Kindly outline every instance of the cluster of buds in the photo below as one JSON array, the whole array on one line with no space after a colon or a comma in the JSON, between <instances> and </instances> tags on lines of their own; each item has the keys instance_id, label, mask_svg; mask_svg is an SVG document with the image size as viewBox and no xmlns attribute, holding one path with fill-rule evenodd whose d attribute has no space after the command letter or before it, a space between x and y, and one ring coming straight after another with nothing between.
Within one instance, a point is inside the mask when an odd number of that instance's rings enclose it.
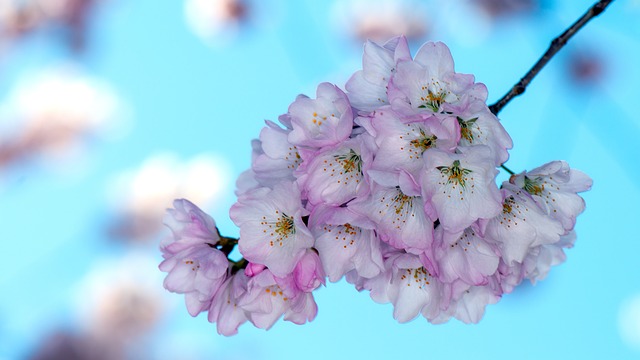
<instances>
[{"instance_id":1,"label":"cluster of buds","mask_svg":"<svg viewBox=\"0 0 640 360\"><path fill-rule=\"evenodd\" d=\"M565 261L564 248L571 247L576 237L573 231L576 218L584 209L584 200L576 193L590 189L591 180L562 161L554 161L528 172L516 173L498 187L496 177L507 158L513 141L486 104L487 88L471 75L456 73L450 50L442 43L426 42L412 58L405 38L399 37L381 45L369 41L364 48L363 69L353 74L343 90L329 83L319 84L315 100L300 94L279 119L280 124L268 121L253 145L253 164L237 181L237 203L230 209L230 217L240 229L240 240L221 236L212 218L186 200L176 200L165 221L174 234L161 245L165 259L159 268L169 273L164 284L169 291L184 293L190 315L208 311L209 321L217 323L219 334L234 335L239 325L248 321L260 328L270 328L279 317L298 324L314 319L318 309L311 293L328 280L334 283L344 277L360 291L368 289L374 302L394 304L393 317L403 323L421 315L434 324L445 322L454 317L468 324L480 321L487 304L495 303L525 279L535 282L545 277L551 266ZM242 259L235 261L228 257L237 244Z\"/></svg>"}]
</instances>

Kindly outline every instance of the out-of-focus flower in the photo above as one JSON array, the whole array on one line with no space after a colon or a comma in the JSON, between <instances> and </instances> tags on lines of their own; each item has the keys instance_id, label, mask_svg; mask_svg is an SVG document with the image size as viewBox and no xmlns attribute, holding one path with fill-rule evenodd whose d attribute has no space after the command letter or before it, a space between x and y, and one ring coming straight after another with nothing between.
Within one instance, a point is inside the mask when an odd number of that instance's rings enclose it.
<instances>
[{"instance_id":1,"label":"out-of-focus flower","mask_svg":"<svg viewBox=\"0 0 640 360\"><path fill-rule=\"evenodd\" d=\"M603 81L607 70L607 65L603 55L594 50L588 50L582 49L571 52L565 60L566 73L573 86L580 88L592 88Z\"/></svg>"},{"instance_id":2,"label":"out-of-focus flower","mask_svg":"<svg viewBox=\"0 0 640 360\"><path fill-rule=\"evenodd\" d=\"M57 330L44 336L26 358L30 360L106 360L115 359L119 356L124 355L117 351L105 347L97 342L88 337L80 335L64 330Z\"/></svg>"},{"instance_id":3,"label":"out-of-focus flower","mask_svg":"<svg viewBox=\"0 0 640 360\"><path fill-rule=\"evenodd\" d=\"M162 313L168 305L167 298L159 287L162 282L160 274L156 271L155 261L148 256L137 253L133 253L122 258L97 263L94 267L77 286L75 295L79 316L80 328L83 334L98 344L114 353L127 353L145 351L144 340L152 329L158 324Z\"/></svg>"},{"instance_id":4,"label":"out-of-focus flower","mask_svg":"<svg viewBox=\"0 0 640 360\"><path fill-rule=\"evenodd\" d=\"M114 91L106 84L99 80L84 75L70 68L50 70L21 80L0 106L0 166L7 166L36 157L57 160L67 157L75 152L79 154L88 139L109 135L121 123L120 117L122 106Z\"/></svg>"},{"instance_id":5,"label":"out-of-focus flower","mask_svg":"<svg viewBox=\"0 0 640 360\"><path fill-rule=\"evenodd\" d=\"M75 50L81 50L85 47L87 24L92 11L99 0L0 0L0 38L10 42L17 40L32 32L62 27L66 42Z\"/></svg>"},{"instance_id":6,"label":"out-of-focus flower","mask_svg":"<svg viewBox=\"0 0 640 360\"><path fill-rule=\"evenodd\" d=\"M334 19L340 29L358 41L371 40L378 42L383 42L395 36L404 35L411 41L424 39L428 35L429 29L429 18L426 8L423 3L413 0L352 0L350 1L336 1L333 11Z\"/></svg>"},{"instance_id":7,"label":"out-of-focus flower","mask_svg":"<svg viewBox=\"0 0 640 360\"><path fill-rule=\"evenodd\" d=\"M117 239L131 241L144 241L152 239L162 228L162 219L165 209L171 205L175 198L187 198L204 207L219 198L230 183L230 166L223 158L208 154L201 154L187 161L181 161L174 155L166 153L153 156L146 160L138 169L121 174L113 181L110 196L115 214L115 220L110 226L108 230L111 236Z\"/></svg>"},{"instance_id":8,"label":"out-of-focus flower","mask_svg":"<svg viewBox=\"0 0 640 360\"><path fill-rule=\"evenodd\" d=\"M251 14L252 5L250 1L244 0L185 0L185 15L188 25L195 34L207 42L212 41L223 41L226 39L233 38L243 25L247 23Z\"/></svg>"},{"instance_id":9,"label":"out-of-focus flower","mask_svg":"<svg viewBox=\"0 0 640 360\"><path fill-rule=\"evenodd\" d=\"M472 0L473 4L492 18L504 17L535 12L541 7L541 0Z\"/></svg>"}]
</instances>

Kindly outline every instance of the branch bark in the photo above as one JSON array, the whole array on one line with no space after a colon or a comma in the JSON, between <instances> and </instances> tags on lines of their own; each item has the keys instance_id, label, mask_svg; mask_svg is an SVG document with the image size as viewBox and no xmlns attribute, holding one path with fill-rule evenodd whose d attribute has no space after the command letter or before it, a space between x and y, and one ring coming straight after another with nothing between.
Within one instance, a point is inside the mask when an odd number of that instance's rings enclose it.
<instances>
[{"instance_id":1,"label":"branch bark","mask_svg":"<svg viewBox=\"0 0 640 360\"><path fill-rule=\"evenodd\" d=\"M574 23L564 32L553 40L549 48L530 70L526 73L524 77L510 89L511 90L495 103L488 107L494 115L498 115L502 108L510 102L514 98L524 93L527 87L532 80L560 49L564 47L570 38L574 35L589 21L603 12L606 8L613 0L600 0L595 4L580 18Z\"/></svg>"}]
</instances>

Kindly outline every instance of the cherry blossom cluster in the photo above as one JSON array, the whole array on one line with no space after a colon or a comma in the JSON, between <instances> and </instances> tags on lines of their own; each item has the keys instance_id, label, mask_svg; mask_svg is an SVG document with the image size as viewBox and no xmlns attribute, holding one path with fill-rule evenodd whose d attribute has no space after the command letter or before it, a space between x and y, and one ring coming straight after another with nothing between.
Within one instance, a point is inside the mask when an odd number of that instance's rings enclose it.
<instances>
[{"instance_id":1,"label":"cherry blossom cluster","mask_svg":"<svg viewBox=\"0 0 640 360\"><path fill-rule=\"evenodd\" d=\"M551 267L565 261L564 249L573 246L575 218L584 210L584 200L576 194L591 188L591 179L560 160L514 175L498 186L495 179L513 144L508 134L486 105L487 89L471 75L456 73L450 50L442 43L426 42L412 58L405 38L399 37L381 45L369 41L364 48L363 68L352 75L343 90L329 83L319 84L315 99L300 94L277 123L268 121L253 145L252 166L237 179L237 203L230 209L230 217L240 229L239 240L220 235L213 219L187 200L176 200L165 221L174 234L161 245L164 259L159 268L168 273L164 286L171 291L185 294L187 308L192 316L205 311L222 335L236 334L239 325L247 321L267 330L281 317L298 325L314 319L318 310L312 293L328 280L333 283L344 277L360 291L368 290L374 302L394 304L393 317L403 323L421 315L433 323L443 323L453 317L470 324L481 320L486 304L493 304L527 278L533 282L544 278ZM243 258L235 261L228 257L236 245Z\"/></svg>"}]
</instances>

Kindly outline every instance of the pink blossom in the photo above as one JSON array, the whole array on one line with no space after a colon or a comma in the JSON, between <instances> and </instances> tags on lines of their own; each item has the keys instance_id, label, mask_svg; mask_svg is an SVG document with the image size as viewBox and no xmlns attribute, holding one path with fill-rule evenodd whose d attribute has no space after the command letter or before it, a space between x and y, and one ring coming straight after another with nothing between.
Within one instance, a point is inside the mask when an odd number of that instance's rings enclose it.
<instances>
[{"instance_id":1,"label":"pink blossom","mask_svg":"<svg viewBox=\"0 0 640 360\"><path fill-rule=\"evenodd\" d=\"M247 287L248 277L242 272L237 272L226 280L214 297L208 312L208 321L212 323L216 323L218 333L222 335L229 336L237 334L239 326L248 320L246 311L239 306L239 303L245 295L247 291Z\"/></svg>"},{"instance_id":2,"label":"pink blossom","mask_svg":"<svg viewBox=\"0 0 640 360\"><path fill-rule=\"evenodd\" d=\"M441 225L447 232L455 232L462 231L479 219L486 219L495 217L502 210L500 194L494 181L497 172L490 157L490 149L485 146L474 146L459 154L446 153L436 149L430 149L428 155L425 154L425 172L422 177L422 189L425 200L425 210L432 219L439 219Z\"/></svg>"},{"instance_id":3,"label":"pink blossom","mask_svg":"<svg viewBox=\"0 0 640 360\"><path fill-rule=\"evenodd\" d=\"M429 113L437 113L441 112L443 104L455 104L463 94L468 93L485 101L486 92L482 90L483 86L474 84L474 79L473 75L455 73L453 60L450 52L446 45L440 42L428 42L421 47L413 60L398 62L395 72L389 83L388 95L390 103L394 109L405 114L412 114L424 112Z\"/></svg>"},{"instance_id":4,"label":"pink blossom","mask_svg":"<svg viewBox=\"0 0 640 360\"><path fill-rule=\"evenodd\" d=\"M320 259L316 250L308 249L299 261L290 276L288 276L282 279L276 279L277 283L284 288L294 288L303 292L311 292L320 286L325 284L325 278L326 276Z\"/></svg>"},{"instance_id":5,"label":"pink blossom","mask_svg":"<svg viewBox=\"0 0 640 360\"><path fill-rule=\"evenodd\" d=\"M501 214L491 219L483 219L484 234L486 239L493 241L500 249L503 260L510 265L514 262L522 263L530 249L537 246L556 243L565 232L561 223L548 216L544 211L527 192L509 183L504 182L501 191L503 199Z\"/></svg>"},{"instance_id":6,"label":"pink blossom","mask_svg":"<svg viewBox=\"0 0 640 360\"><path fill-rule=\"evenodd\" d=\"M168 291L184 294L189 313L194 316L208 308L214 295L226 278L229 268L227 256L215 247L220 239L213 219L203 212L196 206L187 200L182 199L174 201L175 209L169 209L165 222L172 230L174 236L163 241L161 248L165 260L159 265L160 270L169 273L164 281L164 286Z\"/></svg>"},{"instance_id":7,"label":"pink blossom","mask_svg":"<svg viewBox=\"0 0 640 360\"><path fill-rule=\"evenodd\" d=\"M382 303L390 302L394 305L393 317L401 323L408 322L421 314L429 320L434 319L440 314L442 285L423 265L418 256L398 252L385 259L385 272L371 279L364 279L363 288L370 290L372 299L377 302Z\"/></svg>"},{"instance_id":8,"label":"pink blossom","mask_svg":"<svg viewBox=\"0 0 640 360\"><path fill-rule=\"evenodd\" d=\"M167 214L164 218L164 224L172 230L173 237L166 237L161 243L161 249L164 254L173 254L197 244L203 244L207 243L213 245L217 244L220 238L214 220L195 205L186 199L176 199L173 203L174 208L167 210Z\"/></svg>"},{"instance_id":9,"label":"pink blossom","mask_svg":"<svg viewBox=\"0 0 640 360\"><path fill-rule=\"evenodd\" d=\"M377 234L381 240L398 249L402 249L415 254L430 252L433 239L433 221L425 212L423 198L420 194L420 189L411 175L404 172L394 173L379 173L373 172L376 182L372 187L370 196L349 204L349 208L356 212L366 216L374 223Z\"/></svg>"},{"instance_id":10,"label":"pink blossom","mask_svg":"<svg viewBox=\"0 0 640 360\"><path fill-rule=\"evenodd\" d=\"M186 305L190 315L195 316L208 308L214 295L226 278L230 266L226 256L220 251L205 244L192 246L174 254L169 255L159 266L160 270L169 273L164 281L164 287L171 292L185 294Z\"/></svg>"},{"instance_id":11,"label":"pink blossom","mask_svg":"<svg viewBox=\"0 0 640 360\"><path fill-rule=\"evenodd\" d=\"M564 252L564 248L571 248L577 236L573 230L566 235L561 236L559 241L553 244L541 245L530 250L523 262L524 276L534 284L538 281L545 279L552 266L558 265L564 262L566 258L566 254Z\"/></svg>"},{"instance_id":12,"label":"pink blossom","mask_svg":"<svg viewBox=\"0 0 640 360\"><path fill-rule=\"evenodd\" d=\"M230 210L230 215L235 224L240 227L240 234L239 249L246 260L267 266L275 275L283 277L291 273L299 260L304 254L306 249L313 245L314 240L302 219L308 212L303 208L300 198L300 191L295 183L280 182L271 189L262 187L249 191L234 204Z\"/></svg>"},{"instance_id":13,"label":"pink blossom","mask_svg":"<svg viewBox=\"0 0 640 360\"><path fill-rule=\"evenodd\" d=\"M316 239L315 246L319 254L323 267L331 282L336 282L349 271L356 271L359 276L370 278L379 274L384 267L380 247L380 241L373 230L375 225L363 217L346 208L321 207L314 210L310 218L311 231Z\"/></svg>"},{"instance_id":14,"label":"pink blossom","mask_svg":"<svg viewBox=\"0 0 640 360\"><path fill-rule=\"evenodd\" d=\"M501 298L501 293L496 291L490 286L476 286L470 285L461 280L457 280L454 283L445 285L446 291L451 297L448 306L437 318L432 321L434 323L446 323L452 316L466 324L473 323L478 323L484 315L485 309L487 305L497 303Z\"/></svg>"},{"instance_id":15,"label":"pink blossom","mask_svg":"<svg viewBox=\"0 0 640 360\"><path fill-rule=\"evenodd\" d=\"M298 180L309 202L314 205L321 204L339 206L357 197L366 195L369 189L365 175L366 170L372 159L371 142L369 137L363 135L346 141L337 146L327 148L315 154L313 158L305 162Z\"/></svg>"},{"instance_id":16,"label":"pink blossom","mask_svg":"<svg viewBox=\"0 0 640 360\"><path fill-rule=\"evenodd\" d=\"M438 277L442 282L451 283L459 279L470 285L483 285L487 283L488 277L494 274L498 267L500 257L495 245L490 244L481 237L478 230L473 227L468 228L461 232L455 233L446 233L441 226L437 228L436 233L437 246L435 250L436 260L439 266L439 272Z\"/></svg>"},{"instance_id":17,"label":"pink blossom","mask_svg":"<svg viewBox=\"0 0 640 360\"><path fill-rule=\"evenodd\" d=\"M291 129L283 129L273 122L266 121L266 126L262 130L260 134L260 151L252 162L252 169L260 185L270 187L282 181L295 181L294 172L302 161L301 157L296 146L287 141Z\"/></svg>"},{"instance_id":18,"label":"pink blossom","mask_svg":"<svg viewBox=\"0 0 640 360\"><path fill-rule=\"evenodd\" d=\"M371 168L379 170L391 171L399 169L406 170L417 178L424 165L423 155L429 148L437 148L447 152L453 152L458 142L460 130L456 118L451 116L444 116L440 117L430 116L424 119L420 118L408 121L389 108L381 108L372 114L371 124L375 130L375 142L378 147Z\"/></svg>"},{"instance_id":19,"label":"pink blossom","mask_svg":"<svg viewBox=\"0 0 640 360\"><path fill-rule=\"evenodd\" d=\"M255 276L267 268L264 265L255 263L248 263L245 269L245 275L249 277L251 277Z\"/></svg>"},{"instance_id":20,"label":"pink blossom","mask_svg":"<svg viewBox=\"0 0 640 360\"><path fill-rule=\"evenodd\" d=\"M491 113L485 102L478 99L476 97L466 94L461 96L460 100L456 105L448 104L444 104L443 109L456 115L460 133L458 146L467 146L486 145L490 148L495 167L501 165L508 160L508 149L511 149L513 145L509 135L503 127L496 116ZM484 85L478 84L478 88L484 88Z\"/></svg>"},{"instance_id":21,"label":"pink blossom","mask_svg":"<svg viewBox=\"0 0 640 360\"><path fill-rule=\"evenodd\" d=\"M411 59L406 37L397 37L390 40L382 46L374 42L369 41L364 44L363 68L352 75L345 85L350 100L353 106L358 109L369 112L383 105L388 105L387 94L387 86L390 78L395 70L396 63L400 60L407 60Z\"/></svg>"},{"instance_id":22,"label":"pink blossom","mask_svg":"<svg viewBox=\"0 0 640 360\"><path fill-rule=\"evenodd\" d=\"M570 230L574 228L576 216L583 212L585 207L584 200L577 193L589 190L592 185L592 180L586 175L578 170L570 169L569 165L563 161L553 161L535 169L529 172L524 172L514 176L510 179L511 183L527 191L535 200L551 217L561 222L565 230Z\"/></svg>"},{"instance_id":23,"label":"pink blossom","mask_svg":"<svg viewBox=\"0 0 640 360\"><path fill-rule=\"evenodd\" d=\"M246 293L238 304L246 313L250 321L258 328L267 329L271 328L275 322L284 314L284 321L291 321L297 324L301 324L314 319L317 313L317 307L311 293L301 291L294 288L283 288L279 285L275 276L268 269L255 276L248 280Z\"/></svg>"},{"instance_id":24,"label":"pink blossom","mask_svg":"<svg viewBox=\"0 0 640 360\"><path fill-rule=\"evenodd\" d=\"M289 112L293 129L288 137L290 143L298 146L319 147L336 145L343 141L350 135L353 124L353 113L346 94L336 86L329 83L321 83L317 89L317 99L311 99L304 97L299 97L289 106Z\"/></svg>"}]
</instances>

